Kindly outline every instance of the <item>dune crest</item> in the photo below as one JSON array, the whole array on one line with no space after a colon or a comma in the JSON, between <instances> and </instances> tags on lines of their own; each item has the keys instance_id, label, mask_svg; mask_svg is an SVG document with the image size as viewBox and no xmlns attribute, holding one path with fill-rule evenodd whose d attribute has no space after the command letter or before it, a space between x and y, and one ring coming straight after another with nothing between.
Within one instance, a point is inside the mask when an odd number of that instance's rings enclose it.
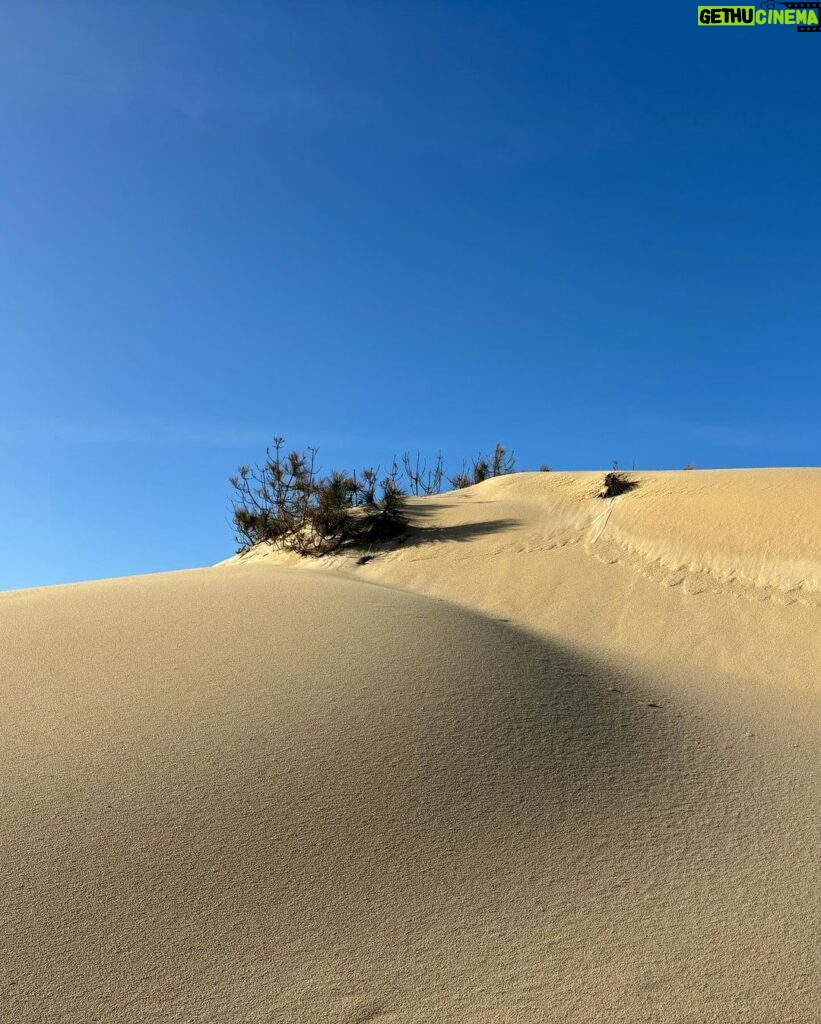
<instances>
[{"instance_id":1,"label":"dune crest","mask_svg":"<svg viewBox=\"0 0 821 1024\"><path fill-rule=\"evenodd\" d=\"M821 606L821 469L773 469L671 472L635 472L629 475L639 483L636 490L612 499L600 499L601 473L522 473L497 478L464 490L424 499L409 499L413 523L419 530L411 545L497 537L497 544L472 545L472 556L544 551L580 543L588 553L610 564L618 560L640 571L658 570L659 581L678 586L685 578L712 580L713 590L761 599L773 598ZM279 553L256 549L240 557L243 562L273 556L286 561Z\"/></svg>"}]
</instances>

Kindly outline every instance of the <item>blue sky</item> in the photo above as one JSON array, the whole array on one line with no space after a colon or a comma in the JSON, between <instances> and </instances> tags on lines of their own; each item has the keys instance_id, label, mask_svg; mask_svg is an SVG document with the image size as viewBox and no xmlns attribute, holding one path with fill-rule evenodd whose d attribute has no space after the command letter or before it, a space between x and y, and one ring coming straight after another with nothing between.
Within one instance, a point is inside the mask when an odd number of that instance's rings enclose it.
<instances>
[{"instance_id":1,"label":"blue sky","mask_svg":"<svg viewBox=\"0 0 821 1024\"><path fill-rule=\"evenodd\" d=\"M460 459L501 439L517 451L521 467L568 469L628 465L657 468L819 464L821 164L821 37L787 28L701 29L694 4L379 3L39 2L3 2L0 38L0 589L208 564L232 553L227 477L279 432L296 446L318 445L324 466L383 463L407 446Z\"/></svg>"}]
</instances>

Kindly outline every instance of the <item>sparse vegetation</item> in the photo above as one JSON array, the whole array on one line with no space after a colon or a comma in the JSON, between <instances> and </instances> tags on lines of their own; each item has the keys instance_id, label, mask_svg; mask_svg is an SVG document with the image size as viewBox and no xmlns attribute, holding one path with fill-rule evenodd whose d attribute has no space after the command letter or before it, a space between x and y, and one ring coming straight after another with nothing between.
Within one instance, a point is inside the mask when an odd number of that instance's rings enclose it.
<instances>
[{"instance_id":1,"label":"sparse vegetation","mask_svg":"<svg viewBox=\"0 0 821 1024\"><path fill-rule=\"evenodd\" d=\"M240 467L235 475L229 478L232 489L232 520L239 552L264 542L304 555L319 556L343 549L367 547L400 538L409 528L406 498L425 497L441 493L445 480L454 489L466 488L492 478L516 472L516 454L498 442L489 457L480 453L452 476L447 476L441 451L430 464L420 451L405 451L400 460L394 457L389 470L381 476L379 467L350 472L335 469L323 476L317 465L317 447L285 452L283 437L275 437L262 465ZM614 460L612 470L605 474L599 497L612 499L639 486ZM373 557L370 550L359 558L362 565ZM551 472L551 466L542 463L539 472Z\"/></svg>"},{"instance_id":2,"label":"sparse vegetation","mask_svg":"<svg viewBox=\"0 0 821 1024\"><path fill-rule=\"evenodd\" d=\"M440 493L444 472L443 455L439 452L435 463L430 469L418 450L413 457L410 452L405 452L403 459L403 469L409 492L415 496L427 496Z\"/></svg>"},{"instance_id":3,"label":"sparse vegetation","mask_svg":"<svg viewBox=\"0 0 821 1024\"><path fill-rule=\"evenodd\" d=\"M491 478L515 472L516 458L514 453L506 448L498 442L490 459L480 453L469 466L463 462L461 471L447 479L454 489L460 489L480 483Z\"/></svg>"},{"instance_id":4,"label":"sparse vegetation","mask_svg":"<svg viewBox=\"0 0 821 1024\"><path fill-rule=\"evenodd\" d=\"M453 488L462 488L515 471L516 455L499 443L489 458L480 454L453 477L446 477L441 452L430 466L420 453L405 452L400 463L394 458L390 470L381 477L379 467L351 473L335 470L323 476L317 465L318 448L285 452L283 437L276 437L261 466L242 465L230 480L232 494L232 520L240 552L264 541L303 555L321 556L341 549L388 541L402 535L408 526L404 499L409 495L417 497L441 493L445 478Z\"/></svg>"}]
</instances>

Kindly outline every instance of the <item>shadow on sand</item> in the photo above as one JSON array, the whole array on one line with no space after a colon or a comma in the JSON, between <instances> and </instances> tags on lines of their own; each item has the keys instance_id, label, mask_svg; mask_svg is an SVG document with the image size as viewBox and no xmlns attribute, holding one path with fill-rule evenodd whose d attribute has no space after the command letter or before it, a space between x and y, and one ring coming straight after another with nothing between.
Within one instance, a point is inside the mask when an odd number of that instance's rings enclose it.
<instances>
[{"instance_id":1,"label":"shadow on sand","mask_svg":"<svg viewBox=\"0 0 821 1024\"><path fill-rule=\"evenodd\" d=\"M441 511L453 506L436 504L414 509L409 513L409 530L397 541L397 546L410 547L431 543L448 542L464 542L506 531L521 525L520 520L506 518L446 526L437 526L430 523Z\"/></svg>"}]
</instances>

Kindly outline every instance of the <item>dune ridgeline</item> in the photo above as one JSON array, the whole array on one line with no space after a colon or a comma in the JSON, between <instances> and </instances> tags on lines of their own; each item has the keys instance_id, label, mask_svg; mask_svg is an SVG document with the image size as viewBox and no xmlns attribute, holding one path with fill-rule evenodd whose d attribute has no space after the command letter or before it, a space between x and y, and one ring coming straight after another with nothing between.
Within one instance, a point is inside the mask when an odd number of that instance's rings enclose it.
<instances>
[{"instance_id":1,"label":"dune ridgeline","mask_svg":"<svg viewBox=\"0 0 821 1024\"><path fill-rule=\"evenodd\" d=\"M600 473L532 473L503 476L464 490L409 502L412 528L398 543L313 560L261 547L213 568L0 594L0 865L0 1020L12 1022L260 1022L454 1022L817 1024L821 1019L821 469L636 473L637 489L611 500L599 499Z\"/></svg>"}]
</instances>

